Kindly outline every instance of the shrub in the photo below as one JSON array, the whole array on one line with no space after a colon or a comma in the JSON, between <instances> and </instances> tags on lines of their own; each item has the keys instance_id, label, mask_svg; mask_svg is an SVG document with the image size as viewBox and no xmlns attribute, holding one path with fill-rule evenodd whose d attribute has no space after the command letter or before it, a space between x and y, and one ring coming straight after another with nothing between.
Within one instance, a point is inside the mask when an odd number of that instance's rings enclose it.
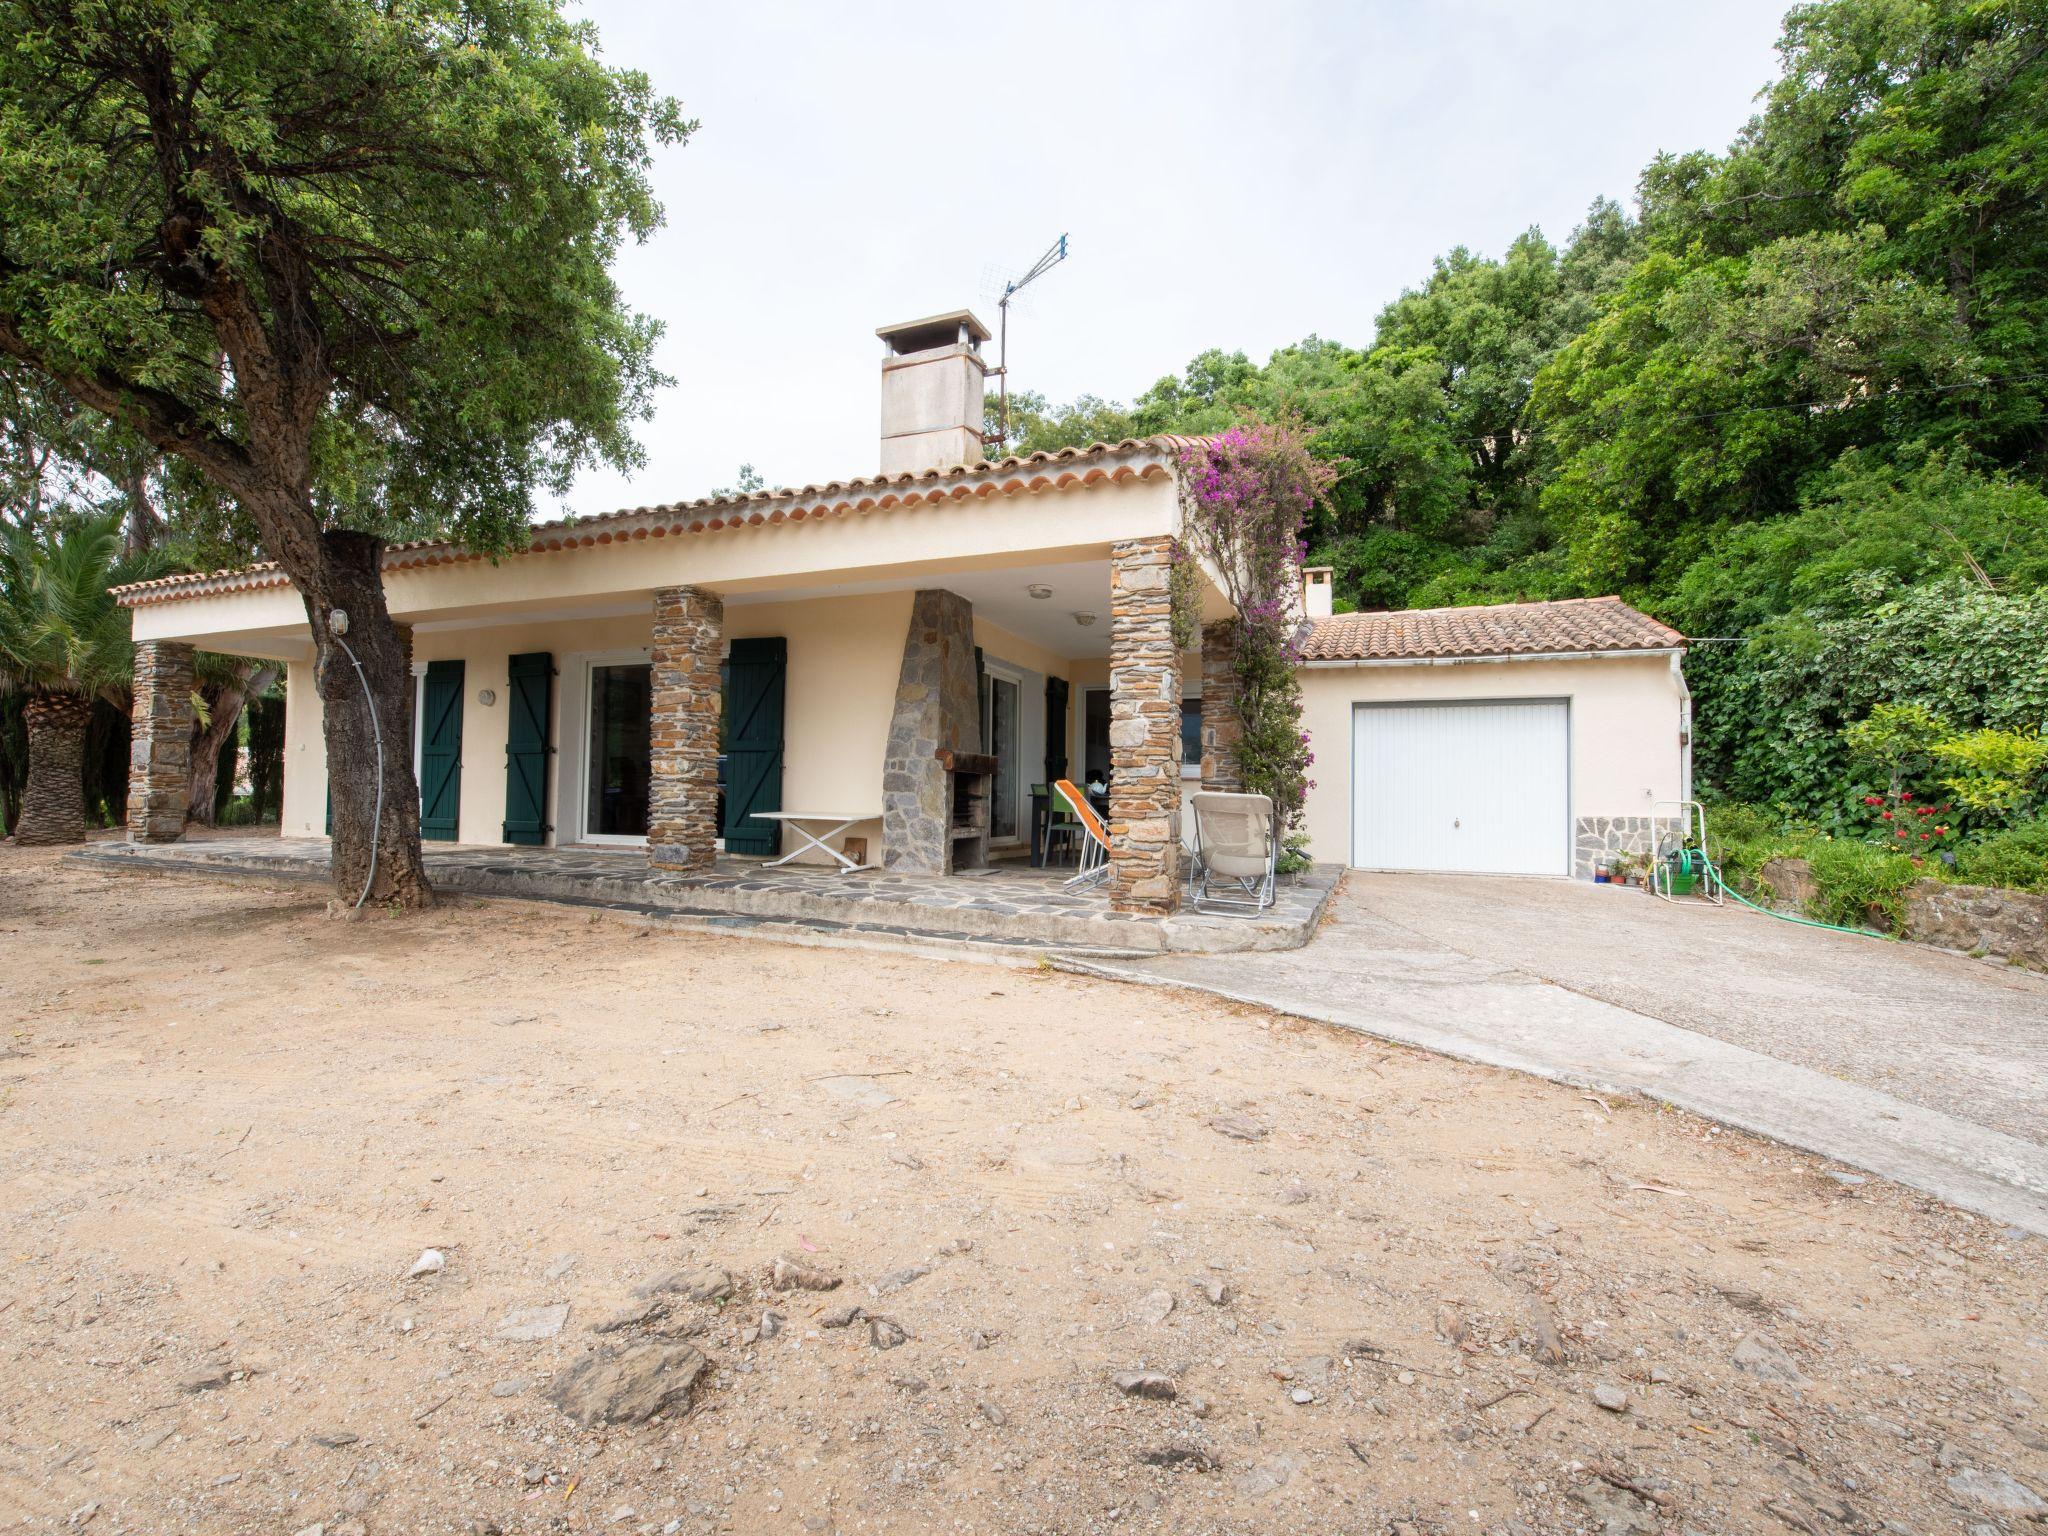
<instances>
[{"instance_id":1,"label":"shrub","mask_svg":"<svg viewBox=\"0 0 2048 1536\"><path fill-rule=\"evenodd\" d=\"M2048 743L2032 731L1983 728L1937 742L1932 749L1935 759L1951 772L1941 781L1954 792L1957 799L1981 816L2003 819L2018 811L2031 796L2031 782L2048 760Z\"/></svg>"},{"instance_id":2,"label":"shrub","mask_svg":"<svg viewBox=\"0 0 2048 1536\"><path fill-rule=\"evenodd\" d=\"M2048 893L2048 814L1972 840L1957 851L1952 877L1962 882L2044 893Z\"/></svg>"},{"instance_id":3,"label":"shrub","mask_svg":"<svg viewBox=\"0 0 2048 1536\"><path fill-rule=\"evenodd\" d=\"M1881 913L1894 931L1904 923L1903 892L1913 881L1931 873L1931 867L1895 851L1852 840L1817 837L1804 851L1818 893L1810 905L1811 915L1827 922L1848 926L1867 926Z\"/></svg>"}]
</instances>

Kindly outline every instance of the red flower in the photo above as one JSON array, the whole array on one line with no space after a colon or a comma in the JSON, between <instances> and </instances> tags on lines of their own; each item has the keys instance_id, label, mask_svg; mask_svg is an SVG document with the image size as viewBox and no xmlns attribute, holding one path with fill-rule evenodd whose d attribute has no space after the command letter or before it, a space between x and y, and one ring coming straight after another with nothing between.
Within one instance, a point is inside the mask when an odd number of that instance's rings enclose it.
<instances>
[{"instance_id":1,"label":"red flower","mask_svg":"<svg viewBox=\"0 0 2048 1536\"><path fill-rule=\"evenodd\" d=\"M1899 795L1900 802L1910 802L1913 797L1910 791L1901 791Z\"/></svg>"},{"instance_id":2,"label":"red flower","mask_svg":"<svg viewBox=\"0 0 2048 1536\"><path fill-rule=\"evenodd\" d=\"M1874 806L1882 804L1882 797L1875 795L1868 795L1862 798L1864 804Z\"/></svg>"},{"instance_id":3,"label":"red flower","mask_svg":"<svg viewBox=\"0 0 2048 1536\"><path fill-rule=\"evenodd\" d=\"M1905 828L1895 828L1895 837L1903 839L1908 835Z\"/></svg>"},{"instance_id":4,"label":"red flower","mask_svg":"<svg viewBox=\"0 0 2048 1536\"><path fill-rule=\"evenodd\" d=\"M1882 819L1891 820L1895 814L1890 810L1886 810L1881 813Z\"/></svg>"},{"instance_id":5,"label":"red flower","mask_svg":"<svg viewBox=\"0 0 2048 1536\"><path fill-rule=\"evenodd\" d=\"M1923 832L1919 834L1919 840L1929 840L1930 834Z\"/></svg>"}]
</instances>

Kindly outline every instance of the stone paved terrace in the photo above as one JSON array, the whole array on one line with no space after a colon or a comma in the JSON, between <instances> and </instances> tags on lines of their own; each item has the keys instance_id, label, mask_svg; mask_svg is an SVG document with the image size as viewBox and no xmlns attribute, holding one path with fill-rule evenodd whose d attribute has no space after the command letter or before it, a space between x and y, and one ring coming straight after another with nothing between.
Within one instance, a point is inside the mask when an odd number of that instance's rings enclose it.
<instances>
[{"instance_id":1,"label":"stone paved terrace","mask_svg":"<svg viewBox=\"0 0 2048 1536\"><path fill-rule=\"evenodd\" d=\"M787 929L813 936L940 943L1030 952L1148 954L1294 948L1309 941L1340 873L1325 865L1280 885L1276 907L1258 919L1184 911L1167 919L1112 911L1102 887L1076 892L1063 887L1066 870L999 864L987 870L944 877L869 870L845 875L814 866L765 867L762 861L722 856L709 874L654 870L639 851L426 844L429 878L442 890L480 896L548 901L686 918L732 929ZM96 866L126 870L201 873L322 882L329 876L326 841L249 835L191 838L172 844L93 843L73 857Z\"/></svg>"}]
</instances>

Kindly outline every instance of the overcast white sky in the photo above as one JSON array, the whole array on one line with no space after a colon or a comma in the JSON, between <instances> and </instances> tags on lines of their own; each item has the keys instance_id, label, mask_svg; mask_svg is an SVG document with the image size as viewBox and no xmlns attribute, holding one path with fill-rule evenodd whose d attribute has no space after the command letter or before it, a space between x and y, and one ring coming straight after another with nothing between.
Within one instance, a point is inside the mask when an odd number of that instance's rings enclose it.
<instances>
[{"instance_id":1,"label":"overcast white sky","mask_svg":"<svg viewBox=\"0 0 2048 1536\"><path fill-rule=\"evenodd\" d=\"M640 433L650 461L637 475L587 474L564 509L586 513L702 495L748 460L775 486L871 474L877 462L878 325L968 305L994 323L987 273L1022 270L1063 230L1072 258L1034 288L1029 313L1012 308L1011 383L1062 400L1086 391L1125 401L1210 345L1265 356L1311 333L1363 345L1383 304L1426 277L1432 257L1460 243L1493 255L1532 223L1561 241L1597 194L1630 199L1639 170L1659 149L1724 148L1773 74L1781 0L1381 0L1344 4L1241 3L961 5L585 0L610 62L643 69L703 127L655 168L668 226L619 265L628 302L666 322L660 364L675 380Z\"/></svg>"}]
</instances>

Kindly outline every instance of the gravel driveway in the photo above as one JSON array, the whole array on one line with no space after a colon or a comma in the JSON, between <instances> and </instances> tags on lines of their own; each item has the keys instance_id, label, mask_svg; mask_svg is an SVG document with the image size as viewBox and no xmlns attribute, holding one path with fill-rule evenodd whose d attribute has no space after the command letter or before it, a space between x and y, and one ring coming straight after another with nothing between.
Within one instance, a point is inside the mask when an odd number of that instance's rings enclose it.
<instances>
[{"instance_id":1,"label":"gravel driveway","mask_svg":"<svg viewBox=\"0 0 2048 1536\"><path fill-rule=\"evenodd\" d=\"M1813 930L1734 907L1668 906L1639 891L1559 881L1351 873L1313 944L1295 953L1175 957L1092 968L1150 981L1186 984L1469 1058L1642 1092L1792 1142L2043 1231L2048 1224L2048 977L1918 946ZM2016 1207L1997 1184L2025 1192Z\"/></svg>"}]
</instances>

